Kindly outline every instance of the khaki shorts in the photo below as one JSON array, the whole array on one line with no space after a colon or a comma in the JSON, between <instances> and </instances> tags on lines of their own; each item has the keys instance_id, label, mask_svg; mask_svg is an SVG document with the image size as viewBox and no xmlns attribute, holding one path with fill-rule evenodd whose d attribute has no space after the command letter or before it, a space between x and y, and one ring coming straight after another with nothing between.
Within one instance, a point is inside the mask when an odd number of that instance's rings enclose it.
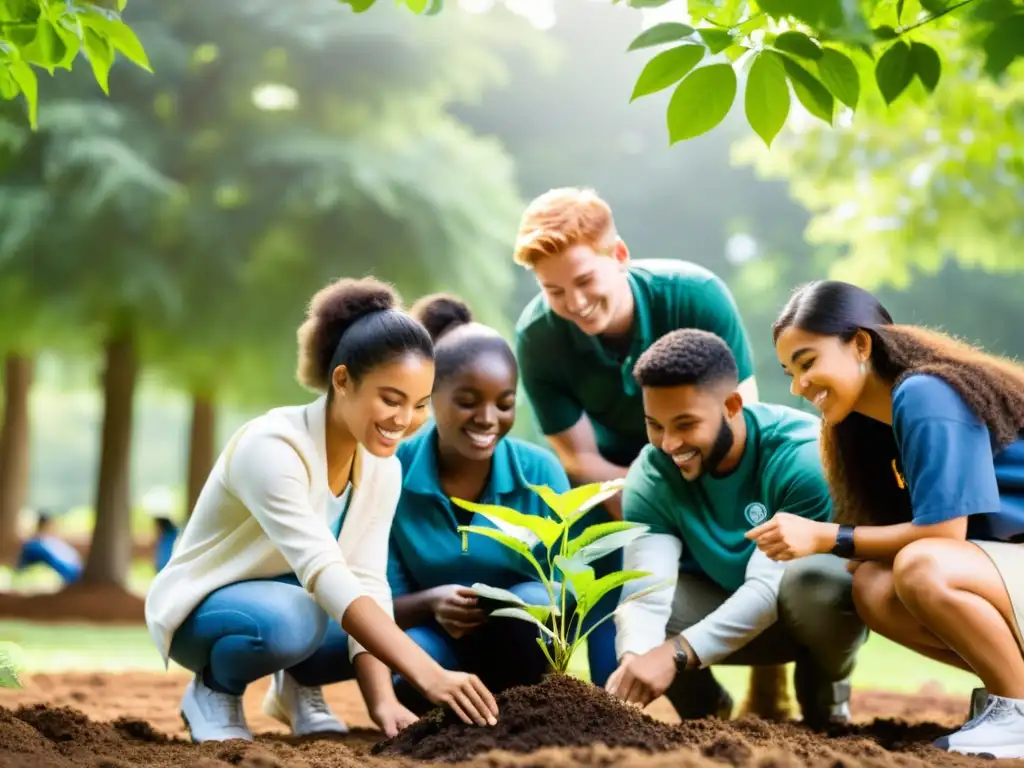
<instances>
[{"instance_id":1,"label":"khaki shorts","mask_svg":"<svg viewBox=\"0 0 1024 768\"><path fill-rule=\"evenodd\" d=\"M1024 626L1024 544L995 541L970 540L986 553L997 569L1007 591L1016 621L1012 627L1022 652L1024 652L1024 636L1021 631Z\"/></svg>"}]
</instances>

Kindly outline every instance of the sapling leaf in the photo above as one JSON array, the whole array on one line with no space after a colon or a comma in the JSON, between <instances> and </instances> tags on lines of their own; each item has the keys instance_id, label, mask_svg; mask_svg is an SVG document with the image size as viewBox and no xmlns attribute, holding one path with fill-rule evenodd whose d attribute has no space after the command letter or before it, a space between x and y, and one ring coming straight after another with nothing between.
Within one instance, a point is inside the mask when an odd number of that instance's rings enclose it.
<instances>
[{"instance_id":1,"label":"sapling leaf","mask_svg":"<svg viewBox=\"0 0 1024 768\"><path fill-rule=\"evenodd\" d=\"M608 574L595 581L587 590L578 603L577 610L584 615L607 594L629 582L651 576L651 572L634 570L624 570Z\"/></svg>"},{"instance_id":2,"label":"sapling leaf","mask_svg":"<svg viewBox=\"0 0 1024 768\"><path fill-rule=\"evenodd\" d=\"M547 486L530 485L531 489L540 496L562 521L572 523L595 506L620 491L624 484L624 479L599 483L592 483L577 487L559 494Z\"/></svg>"},{"instance_id":3,"label":"sapling leaf","mask_svg":"<svg viewBox=\"0 0 1024 768\"><path fill-rule=\"evenodd\" d=\"M552 657L548 648L547 644L542 637L537 636L536 641L541 648L552 669L559 671L565 671L563 670L558 670L555 660Z\"/></svg>"},{"instance_id":4,"label":"sapling leaf","mask_svg":"<svg viewBox=\"0 0 1024 768\"><path fill-rule=\"evenodd\" d=\"M513 592L499 588L480 583L474 583L471 588L480 597L513 604L519 606L526 606L527 604Z\"/></svg>"},{"instance_id":5,"label":"sapling leaf","mask_svg":"<svg viewBox=\"0 0 1024 768\"><path fill-rule=\"evenodd\" d=\"M640 525L639 526L607 535L588 545L575 550L567 548L567 553L571 552L570 560L584 564L592 562L608 554L626 546L633 541L647 533L649 529L647 525Z\"/></svg>"},{"instance_id":6,"label":"sapling leaf","mask_svg":"<svg viewBox=\"0 0 1024 768\"><path fill-rule=\"evenodd\" d=\"M484 598L506 603L529 610L534 607L539 607L546 611L545 618L552 614L556 615L560 615L557 607L551 606L532 606L528 604L511 591L494 587L480 583L474 583L471 588L478 596Z\"/></svg>"},{"instance_id":7,"label":"sapling leaf","mask_svg":"<svg viewBox=\"0 0 1024 768\"><path fill-rule=\"evenodd\" d=\"M618 611L622 606L668 587L673 586L676 582L676 578L671 578L656 583L641 589L636 592L624 597L620 600L618 605L613 613Z\"/></svg>"},{"instance_id":8,"label":"sapling leaf","mask_svg":"<svg viewBox=\"0 0 1024 768\"><path fill-rule=\"evenodd\" d=\"M12 643L0 643L0 688L12 688L19 689L23 687L18 672L19 661L18 658L20 649Z\"/></svg>"},{"instance_id":9,"label":"sapling leaf","mask_svg":"<svg viewBox=\"0 0 1024 768\"><path fill-rule=\"evenodd\" d=\"M458 531L464 535L473 533L490 538L497 541L526 558L535 569L543 582L546 584L550 581L528 545L515 537L496 529L469 525L471 526L459 526Z\"/></svg>"},{"instance_id":10,"label":"sapling leaf","mask_svg":"<svg viewBox=\"0 0 1024 768\"><path fill-rule=\"evenodd\" d=\"M621 608L628 603L671 585L675 584L676 579L672 578L655 584L641 590L620 601L617 607L592 625L587 631L573 641L572 648L577 647L580 643L585 642L586 638L602 624L606 621L612 619Z\"/></svg>"},{"instance_id":11,"label":"sapling leaf","mask_svg":"<svg viewBox=\"0 0 1024 768\"><path fill-rule=\"evenodd\" d=\"M613 521L589 526L578 536L568 542L565 553L566 557L570 558L579 550L594 543L608 535L643 526L643 524L625 521Z\"/></svg>"},{"instance_id":12,"label":"sapling leaf","mask_svg":"<svg viewBox=\"0 0 1024 768\"><path fill-rule=\"evenodd\" d=\"M532 623L538 627L548 636L558 641L557 637L551 629L547 627L545 623L523 608L513 607L496 610L490 614L493 617L502 617L519 619Z\"/></svg>"},{"instance_id":13,"label":"sapling leaf","mask_svg":"<svg viewBox=\"0 0 1024 768\"><path fill-rule=\"evenodd\" d=\"M560 615L557 607L550 605L527 605L524 610L539 621L546 623L551 617Z\"/></svg>"},{"instance_id":14,"label":"sapling leaf","mask_svg":"<svg viewBox=\"0 0 1024 768\"><path fill-rule=\"evenodd\" d=\"M530 515L522 513L510 508L497 505L483 504L452 497L452 502L462 508L483 516L500 527L500 522L526 529L535 535L546 547L550 547L562 534L564 524L536 515Z\"/></svg>"},{"instance_id":15,"label":"sapling leaf","mask_svg":"<svg viewBox=\"0 0 1024 768\"><path fill-rule=\"evenodd\" d=\"M594 569L586 564L571 560L559 555L554 559L554 564L566 576L566 584L573 597L578 600L595 581Z\"/></svg>"}]
</instances>

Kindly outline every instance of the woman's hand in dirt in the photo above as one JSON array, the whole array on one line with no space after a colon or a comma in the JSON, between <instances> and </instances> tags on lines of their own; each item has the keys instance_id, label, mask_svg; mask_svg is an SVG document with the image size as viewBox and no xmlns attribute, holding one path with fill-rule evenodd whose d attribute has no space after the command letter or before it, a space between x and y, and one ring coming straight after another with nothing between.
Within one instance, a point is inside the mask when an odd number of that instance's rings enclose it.
<instances>
[{"instance_id":1,"label":"woman's hand in dirt","mask_svg":"<svg viewBox=\"0 0 1024 768\"><path fill-rule=\"evenodd\" d=\"M745 534L746 538L753 540L761 551L772 560L781 561L788 561L816 554L830 552L834 546L838 529L838 524L815 521L786 512L778 512L768 521L752 529Z\"/></svg>"},{"instance_id":2,"label":"woman's hand in dirt","mask_svg":"<svg viewBox=\"0 0 1024 768\"><path fill-rule=\"evenodd\" d=\"M429 683L422 687L421 691L428 700L437 705L450 707L466 724L489 725L496 725L498 712L497 704L493 696L476 675L446 670L438 666L438 674L432 677Z\"/></svg>"},{"instance_id":3,"label":"woman's hand in dirt","mask_svg":"<svg viewBox=\"0 0 1024 768\"><path fill-rule=\"evenodd\" d=\"M605 686L607 691L628 703L644 707L664 694L675 678L677 673L675 662L675 648L671 642L666 642L642 655L625 654L618 669L611 675Z\"/></svg>"},{"instance_id":4,"label":"woman's hand in dirt","mask_svg":"<svg viewBox=\"0 0 1024 768\"><path fill-rule=\"evenodd\" d=\"M401 704L395 698L377 706L370 711L370 715L375 724L381 729L387 738L391 738L395 736L401 731L418 720L417 716Z\"/></svg>"},{"instance_id":5,"label":"woman's hand in dirt","mask_svg":"<svg viewBox=\"0 0 1024 768\"><path fill-rule=\"evenodd\" d=\"M462 637L481 625L486 621L486 614L477 607L477 596L472 589L458 585L447 585L437 589L431 604L435 620L451 637L457 639Z\"/></svg>"}]
</instances>

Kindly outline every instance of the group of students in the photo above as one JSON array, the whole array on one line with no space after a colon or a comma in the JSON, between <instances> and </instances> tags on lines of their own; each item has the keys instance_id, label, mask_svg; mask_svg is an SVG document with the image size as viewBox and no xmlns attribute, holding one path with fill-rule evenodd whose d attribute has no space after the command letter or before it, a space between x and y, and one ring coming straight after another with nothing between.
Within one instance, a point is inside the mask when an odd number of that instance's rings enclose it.
<instances>
[{"instance_id":1,"label":"group of students","mask_svg":"<svg viewBox=\"0 0 1024 768\"><path fill-rule=\"evenodd\" d=\"M968 724L935 743L944 750L1024 757L1024 560L1018 556L1024 525L1024 369L926 329L897 325L871 293L841 282L814 282L796 291L772 329L777 355L794 391L819 409L821 419L786 406L759 403L749 341L735 301L719 277L687 261L632 261L606 204L591 190L568 188L542 194L523 215L514 258L536 276L540 293L521 313L512 347L453 296L429 296L405 312L392 288L371 278L339 280L315 295L299 334L299 381L323 395L308 405L276 408L244 425L227 443L146 603L147 624L161 654L194 672L180 707L194 740L251 739L240 700L250 682L272 675L263 709L301 735L346 730L323 700L322 685L355 678L375 723L392 736L432 706L446 705L467 723L492 726L500 716L494 693L540 680L547 669L535 626L496 616L470 586L478 582L511 590L526 602L547 602L546 593L519 555L482 536L464 550L458 526L491 524L451 502L453 496L547 515L531 484L564 491L576 484L625 478L625 491L588 513L580 526L617 518L643 523L649 531L624 550L595 563L597 575L636 567L675 584L624 605L589 637L590 680L640 707L665 694L682 717L728 716L733 704L710 672L714 664L771 665L796 662L795 689L805 723L816 728L849 718L850 673L870 629L926 656L972 671L982 682ZM520 384L552 451L510 437ZM622 596L613 593L591 613L595 619L615 609Z\"/></svg>"}]
</instances>

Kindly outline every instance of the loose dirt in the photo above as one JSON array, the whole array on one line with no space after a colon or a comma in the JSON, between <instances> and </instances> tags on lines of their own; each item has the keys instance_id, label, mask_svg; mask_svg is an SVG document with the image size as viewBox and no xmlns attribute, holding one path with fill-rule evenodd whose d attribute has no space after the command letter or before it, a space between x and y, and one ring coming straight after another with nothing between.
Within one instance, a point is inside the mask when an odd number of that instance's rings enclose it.
<instances>
[{"instance_id":1,"label":"loose dirt","mask_svg":"<svg viewBox=\"0 0 1024 768\"><path fill-rule=\"evenodd\" d=\"M18 619L40 622L53 621L56 616L61 622L84 621L106 624L138 624L144 621L144 599L118 587L73 584L54 593L25 595L0 592L0 615L6 619Z\"/></svg>"},{"instance_id":2,"label":"loose dirt","mask_svg":"<svg viewBox=\"0 0 1024 768\"><path fill-rule=\"evenodd\" d=\"M855 692L853 706L856 723L819 736L791 723L777 724L749 718L725 722L711 720L678 724L666 702L655 702L645 714L618 704L598 690L572 681L553 681L539 688L511 690L500 696L501 724L491 729L470 729L450 717L429 717L388 743L372 727L354 683L330 686L325 693L333 710L348 722L353 731L342 737L299 740L286 736L283 727L258 711L268 681L252 685L245 698L245 711L258 741L196 745L189 743L176 713L187 676L153 673L36 675L27 678L23 691L0 691L0 768L227 768L408 768L427 765L423 758L479 768L565 768L584 765L605 768L710 768L731 765L740 768L904 768L1020 764L954 756L931 749L930 742L964 720L967 694L956 698L925 690L914 696L875 692Z\"/></svg>"}]
</instances>

